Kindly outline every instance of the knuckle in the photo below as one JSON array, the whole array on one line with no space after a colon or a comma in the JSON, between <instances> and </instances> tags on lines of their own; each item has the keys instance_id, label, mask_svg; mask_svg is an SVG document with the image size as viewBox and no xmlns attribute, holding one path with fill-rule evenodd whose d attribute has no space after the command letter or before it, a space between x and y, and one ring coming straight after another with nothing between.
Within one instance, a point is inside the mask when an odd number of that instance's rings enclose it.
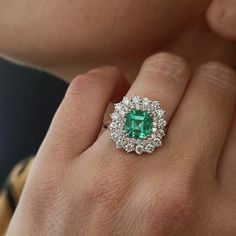
<instances>
[{"instance_id":1,"label":"knuckle","mask_svg":"<svg viewBox=\"0 0 236 236\"><path fill-rule=\"evenodd\" d=\"M92 95L96 90L96 94L97 93L104 91L104 85L99 75L90 73L92 74L86 74L78 75L71 83L67 91L66 96L67 97L73 96L75 95L79 95L81 96L86 95L86 96L91 93Z\"/></svg>"},{"instance_id":2,"label":"knuckle","mask_svg":"<svg viewBox=\"0 0 236 236\"><path fill-rule=\"evenodd\" d=\"M164 212L168 217L168 219L170 219L174 220L179 219L180 221L181 222L187 218L188 218L190 212L193 195L191 190L189 184L177 182L175 181L174 183L170 183L170 184L166 186L162 194L162 200L163 202L162 207Z\"/></svg>"},{"instance_id":3,"label":"knuckle","mask_svg":"<svg viewBox=\"0 0 236 236\"><path fill-rule=\"evenodd\" d=\"M102 75L108 73L116 75L121 75L121 71L120 70L117 66L113 65L106 65L108 66L104 66L99 68L93 69L88 72L88 74L95 74Z\"/></svg>"},{"instance_id":4,"label":"knuckle","mask_svg":"<svg viewBox=\"0 0 236 236\"><path fill-rule=\"evenodd\" d=\"M236 75L233 69L230 68L230 67L219 62L208 62L199 67L198 71L197 72L198 78L206 80L209 83L219 89L228 93L230 92L235 94L236 90Z\"/></svg>"},{"instance_id":5,"label":"knuckle","mask_svg":"<svg viewBox=\"0 0 236 236\"><path fill-rule=\"evenodd\" d=\"M67 91L66 96L80 95L80 96L85 94L87 97L88 93L89 95L94 94L95 91L97 93L95 94L104 93L104 89L111 86L118 81L119 78L124 78L124 77L121 71L115 66L110 65L112 66L106 66L99 68L91 70L85 74L78 75L71 83Z\"/></svg>"},{"instance_id":6,"label":"knuckle","mask_svg":"<svg viewBox=\"0 0 236 236\"><path fill-rule=\"evenodd\" d=\"M115 77L123 77L123 73L121 71L117 66L113 65L108 65L110 66L106 66L106 67L109 73L110 71L114 76Z\"/></svg>"},{"instance_id":7,"label":"knuckle","mask_svg":"<svg viewBox=\"0 0 236 236\"><path fill-rule=\"evenodd\" d=\"M159 227L160 224L166 226L162 229L168 229L168 226L172 226L172 230L176 230L183 226L187 219L190 219L192 212L192 194L189 187L184 184L180 184L168 183L160 190L149 184L145 184L140 187L134 195L133 199L135 199L134 205L133 214L142 216L143 220L152 227ZM159 232L160 228L157 228L158 232Z\"/></svg>"},{"instance_id":8,"label":"knuckle","mask_svg":"<svg viewBox=\"0 0 236 236\"><path fill-rule=\"evenodd\" d=\"M166 78L177 80L181 81L180 75L189 70L188 66L184 59L178 56L168 53L163 52L163 53L156 54L149 57L143 64L141 71L143 73L145 73L145 75L151 75L146 77L148 78L159 75L159 76L163 76Z\"/></svg>"},{"instance_id":9,"label":"knuckle","mask_svg":"<svg viewBox=\"0 0 236 236\"><path fill-rule=\"evenodd\" d=\"M125 78L123 74L119 68L113 65L107 65L109 66L104 66L97 69L91 70L86 74L89 75L93 76L99 80L102 85L102 86L104 90L104 87L110 86L113 84L119 84L117 83L121 80L125 81Z\"/></svg>"},{"instance_id":10,"label":"knuckle","mask_svg":"<svg viewBox=\"0 0 236 236\"><path fill-rule=\"evenodd\" d=\"M186 63L184 59L176 55L166 52L163 52L161 53L156 54L149 56L151 57L148 57L144 63L145 64L152 64L161 61L165 61L171 63L182 65L186 65Z\"/></svg>"}]
</instances>

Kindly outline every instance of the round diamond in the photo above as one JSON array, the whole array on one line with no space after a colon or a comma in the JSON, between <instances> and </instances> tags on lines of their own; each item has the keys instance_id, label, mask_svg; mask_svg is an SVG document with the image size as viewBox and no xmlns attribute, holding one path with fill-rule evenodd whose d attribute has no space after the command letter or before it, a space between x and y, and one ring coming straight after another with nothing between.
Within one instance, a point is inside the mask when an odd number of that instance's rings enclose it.
<instances>
[{"instance_id":1,"label":"round diamond","mask_svg":"<svg viewBox=\"0 0 236 236\"><path fill-rule=\"evenodd\" d=\"M141 154L145 151L144 150L143 146L140 145L136 146L135 151L135 152L140 155Z\"/></svg>"},{"instance_id":2,"label":"round diamond","mask_svg":"<svg viewBox=\"0 0 236 236\"><path fill-rule=\"evenodd\" d=\"M161 109L156 111L158 115L159 116L163 117L165 113L165 111Z\"/></svg>"},{"instance_id":3,"label":"round diamond","mask_svg":"<svg viewBox=\"0 0 236 236\"><path fill-rule=\"evenodd\" d=\"M162 144L162 143L161 139L157 138L156 139L155 138L153 142L156 147L160 147Z\"/></svg>"},{"instance_id":4,"label":"round diamond","mask_svg":"<svg viewBox=\"0 0 236 236\"><path fill-rule=\"evenodd\" d=\"M135 104L137 104L141 102L141 99L137 96L136 96L132 98L132 102Z\"/></svg>"},{"instance_id":5,"label":"round diamond","mask_svg":"<svg viewBox=\"0 0 236 236\"><path fill-rule=\"evenodd\" d=\"M151 136L152 139L155 139L156 138L156 134L153 133Z\"/></svg>"},{"instance_id":6,"label":"round diamond","mask_svg":"<svg viewBox=\"0 0 236 236\"><path fill-rule=\"evenodd\" d=\"M148 144L145 148L146 152L148 153L152 153L154 150L154 146L152 144Z\"/></svg>"},{"instance_id":7,"label":"round diamond","mask_svg":"<svg viewBox=\"0 0 236 236\"><path fill-rule=\"evenodd\" d=\"M115 121L120 121L121 118L119 114L117 113L112 113L111 116L112 120Z\"/></svg>"},{"instance_id":8,"label":"round diamond","mask_svg":"<svg viewBox=\"0 0 236 236\"><path fill-rule=\"evenodd\" d=\"M116 124L117 123L113 122L109 125L109 129L113 131L116 129Z\"/></svg>"},{"instance_id":9,"label":"round diamond","mask_svg":"<svg viewBox=\"0 0 236 236\"><path fill-rule=\"evenodd\" d=\"M148 98L144 98L143 101L143 105L145 106L149 106L150 104L150 100Z\"/></svg>"},{"instance_id":10,"label":"round diamond","mask_svg":"<svg viewBox=\"0 0 236 236\"><path fill-rule=\"evenodd\" d=\"M118 139L118 141L116 143L116 147L119 149L123 149L127 144L126 140L124 139Z\"/></svg>"},{"instance_id":11,"label":"round diamond","mask_svg":"<svg viewBox=\"0 0 236 236\"><path fill-rule=\"evenodd\" d=\"M123 98L123 103L127 106L131 105L130 104L130 99L126 97Z\"/></svg>"},{"instance_id":12,"label":"round diamond","mask_svg":"<svg viewBox=\"0 0 236 236\"><path fill-rule=\"evenodd\" d=\"M153 109L159 109L160 107L160 102L158 101L153 101L151 105Z\"/></svg>"},{"instance_id":13,"label":"round diamond","mask_svg":"<svg viewBox=\"0 0 236 236\"><path fill-rule=\"evenodd\" d=\"M131 152L135 150L135 147L133 143L128 143L125 148L125 149L127 152L127 153Z\"/></svg>"},{"instance_id":14,"label":"round diamond","mask_svg":"<svg viewBox=\"0 0 236 236\"><path fill-rule=\"evenodd\" d=\"M118 141L119 137L119 135L115 132L113 133L111 133L111 137L114 141Z\"/></svg>"},{"instance_id":15,"label":"round diamond","mask_svg":"<svg viewBox=\"0 0 236 236\"><path fill-rule=\"evenodd\" d=\"M153 128L152 131L155 132L157 131L157 128Z\"/></svg>"}]
</instances>

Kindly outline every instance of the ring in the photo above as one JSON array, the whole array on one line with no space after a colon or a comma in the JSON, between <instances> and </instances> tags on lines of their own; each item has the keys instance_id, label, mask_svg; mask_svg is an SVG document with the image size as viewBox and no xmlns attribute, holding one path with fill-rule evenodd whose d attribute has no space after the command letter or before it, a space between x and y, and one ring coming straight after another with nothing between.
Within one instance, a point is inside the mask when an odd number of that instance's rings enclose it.
<instances>
[{"instance_id":1,"label":"ring","mask_svg":"<svg viewBox=\"0 0 236 236\"><path fill-rule=\"evenodd\" d=\"M111 124L108 127L111 133L111 139L115 142L117 149L124 149L127 153L134 152L138 154L147 153L153 153L155 149L162 145L162 140L165 135L165 127L167 124L165 117L165 111L161 107L160 101L151 101L147 97L142 99L137 96L131 98L125 97L123 99L120 103L114 104L114 112L110 115L112 120Z\"/></svg>"}]
</instances>

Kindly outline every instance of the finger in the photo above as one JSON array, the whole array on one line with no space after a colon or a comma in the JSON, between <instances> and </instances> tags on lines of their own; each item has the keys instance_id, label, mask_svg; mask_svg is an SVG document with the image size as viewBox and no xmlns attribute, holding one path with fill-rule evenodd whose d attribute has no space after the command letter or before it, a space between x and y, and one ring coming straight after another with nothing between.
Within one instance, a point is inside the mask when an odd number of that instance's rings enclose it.
<instances>
[{"instance_id":1,"label":"finger","mask_svg":"<svg viewBox=\"0 0 236 236\"><path fill-rule=\"evenodd\" d=\"M188 83L190 76L190 69L185 61L181 58L177 56L170 54L165 53L161 53L150 57L144 63L134 83L127 94L128 97L137 96L144 97L148 97L153 100L159 100L162 106L166 112L166 118L168 122L174 113L184 93L186 87Z\"/></svg>"},{"instance_id":2,"label":"finger","mask_svg":"<svg viewBox=\"0 0 236 236\"><path fill-rule=\"evenodd\" d=\"M174 113L184 93L186 87L188 83L190 76L190 70L188 66L185 61L181 58L177 56L165 53L161 53L152 56L145 61L135 81L127 94L128 97L139 96L143 98L147 97L153 100L160 100L162 106L166 112L166 118L168 122ZM105 141L109 145L107 140L109 140L108 138L109 132L105 132L101 140L104 146Z\"/></svg>"},{"instance_id":3,"label":"finger","mask_svg":"<svg viewBox=\"0 0 236 236\"><path fill-rule=\"evenodd\" d=\"M213 62L201 66L194 76L170 126L168 134L168 139L171 146L174 142L178 152L179 151L183 153L182 158L176 161L180 162L178 166L193 174L193 170L200 176L202 174L206 174L215 179L217 161L222 149L231 120L233 115L236 97L236 81L235 74L229 67Z\"/></svg>"},{"instance_id":4,"label":"finger","mask_svg":"<svg viewBox=\"0 0 236 236\"><path fill-rule=\"evenodd\" d=\"M47 153L39 156L55 156L63 158L69 158L78 155L90 146L96 139L102 126L104 113L108 104L111 99L117 99L125 94L128 88L128 85L123 76L117 68L110 66L91 71L86 74L78 76L71 84L53 120L50 128L41 148L39 154Z\"/></svg>"},{"instance_id":5,"label":"finger","mask_svg":"<svg viewBox=\"0 0 236 236\"><path fill-rule=\"evenodd\" d=\"M209 6L206 16L209 25L211 29L220 35L226 38L236 40L236 4L235 0L213 0L211 4Z\"/></svg>"},{"instance_id":6,"label":"finger","mask_svg":"<svg viewBox=\"0 0 236 236\"><path fill-rule=\"evenodd\" d=\"M227 135L227 140L224 146L224 151L223 151L218 163L217 172L217 179L220 184L228 191L232 192L236 197L236 187L235 189L236 183L236 111L235 111L232 123L230 127L230 131L228 137Z\"/></svg>"}]
</instances>

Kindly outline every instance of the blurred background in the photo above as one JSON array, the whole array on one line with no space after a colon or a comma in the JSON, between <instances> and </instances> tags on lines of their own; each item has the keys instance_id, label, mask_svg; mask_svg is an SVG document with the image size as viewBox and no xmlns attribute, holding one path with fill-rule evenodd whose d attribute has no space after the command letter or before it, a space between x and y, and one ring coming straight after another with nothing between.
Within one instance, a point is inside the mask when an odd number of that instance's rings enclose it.
<instances>
[{"instance_id":1,"label":"blurred background","mask_svg":"<svg viewBox=\"0 0 236 236\"><path fill-rule=\"evenodd\" d=\"M53 116L65 93L67 87L66 83L48 74L13 64L0 59L0 185L1 185L14 165L20 160L26 158L31 155L35 155L47 131Z\"/></svg>"}]
</instances>

